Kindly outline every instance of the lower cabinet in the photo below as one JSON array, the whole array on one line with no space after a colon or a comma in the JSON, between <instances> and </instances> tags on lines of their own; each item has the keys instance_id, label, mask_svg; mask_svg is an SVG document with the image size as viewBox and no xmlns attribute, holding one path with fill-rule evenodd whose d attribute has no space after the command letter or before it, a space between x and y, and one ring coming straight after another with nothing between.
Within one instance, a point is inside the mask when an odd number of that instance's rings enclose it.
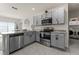
<instances>
[{"instance_id":1,"label":"lower cabinet","mask_svg":"<svg viewBox=\"0 0 79 59\"><path fill-rule=\"evenodd\" d=\"M19 36L19 48L25 47L24 46L24 35L20 35L22 36Z\"/></svg>"},{"instance_id":2,"label":"lower cabinet","mask_svg":"<svg viewBox=\"0 0 79 59\"><path fill-rule=\"evenodd\" d=\"M36 32L36 41L39 42L40 42L40 32Z\"/></svg>"},{"instance_id":3,"label":"lower cabinet","mask_svg":"<svg viewBox=\"0 0 79 59\"><path fill-rule=\"evenodd\" d=\"M65 33L61 33L53 32L51 34L51 46L63 49L65 49Z\"/></svg>"},{"instance_id":4,"label":"lower cabinet","mask_svg":"<svg viewBox=\"0 0 79 59\"><path fill-rule=\"evenodd\" d=\"M31 43L35 41L35 32L29 32L31 31L24 33L24 45L30 44Z\"/></svg>"},{"instance_id":5,"label":"lower cabinet","mask_svg":"<svg viewBox=\"0 0 79 59\"><path fill-rule=\"evenodd\" d=\"M30 38L28 34L28 32L27 32L25 33L24 34L24 45L26 45L30 43L29 37Z\"/></svg>"},{"instance_id":6,"label":"lower cabinet","mask_svg":"<svg viewBox=\"0 0 79 59\"><path fill-rule=\"evenodd\" d=\"M15 47L14 45L15 50L19 49L19 36L15 36L14 43Z\"/></svg>"},{"instance_id":7,"label":"lower cabinet","mask_svg":"<svg viewBox=\"0 0 79 59\"><path fill-rule=\"evenodd\" d=\"M9 41L9 52L13 52L15 49L15 44L14 46L15 40L14 39L16 38L12 37L11 37Z\"/></svg>"}]
</instances>

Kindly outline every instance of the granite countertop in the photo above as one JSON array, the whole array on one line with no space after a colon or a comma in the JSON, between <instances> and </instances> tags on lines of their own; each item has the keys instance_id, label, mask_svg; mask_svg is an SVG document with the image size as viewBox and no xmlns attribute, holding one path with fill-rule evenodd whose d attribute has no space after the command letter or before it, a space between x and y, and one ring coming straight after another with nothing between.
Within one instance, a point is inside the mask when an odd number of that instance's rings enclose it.
<instances>
[{"instance_id":1,"label":"granite countertop","mask_svg":"<svg viewBox=\"0 0 79 59\"><path fill-rule=\"evenodd\" d=\"M6 35L10 34L14 34L21 33L25 33L22 31L18 31L20 32L4 32L0 34L4 35L8 34Z\"/></svg>"},{"instance_id":2,"label":"granite countertop","mask_svg":"<svg viewBox=\"0 0 79 59\"><path fill-rule=\"evenodd\" d=\"M1 33L1 35L5 35L14 34L22 33L29 32L33 32L31 31L18 31L14 32L5 32Z\"/></svg>"}]
</instances>

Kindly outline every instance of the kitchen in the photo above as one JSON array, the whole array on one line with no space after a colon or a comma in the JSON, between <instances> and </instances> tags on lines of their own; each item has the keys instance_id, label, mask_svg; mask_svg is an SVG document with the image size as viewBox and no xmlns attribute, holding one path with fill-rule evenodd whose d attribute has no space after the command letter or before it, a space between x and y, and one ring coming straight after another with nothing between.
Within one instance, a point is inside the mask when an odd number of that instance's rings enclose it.
<instances>
[{"instance_id":1,"label":"kitchen","mask_svg":"<svg viewBox=\"0 0 79 59\"><path fill-rule=\"evenodd\" d=\"M1 44L2 42L2 54L5 55L13 54L14 55L18 55L18 54L22 55L26 54L25 55L31 54L29 55L37 54L35 55L44 54L42 55L49 54L47 55L53 54L54 56L54 54L58 55L69 54L75 54L73 53L69 53L71 52L70 47L69 29L69 4L67 3L39 3L34 4L32 3L26 4L28 3L18 3L20 4L14 3L9 4L7 3L8 4L3 3L5 4L0 4L0 6L4 6L2 7L0 7L1 11L0 16L1 14L0 21L3 25L0 25L0 27L2 27L1 31L2 39ZM25 51L21 52L20 51L23 49L25 49ZM41 48L42 45L45 48ZM6 31L2 29L5 29L6 27ZM33 47L34 51L32 49ZM18 53L19 50L20 53Z\"/></svg>"}]
</instances>

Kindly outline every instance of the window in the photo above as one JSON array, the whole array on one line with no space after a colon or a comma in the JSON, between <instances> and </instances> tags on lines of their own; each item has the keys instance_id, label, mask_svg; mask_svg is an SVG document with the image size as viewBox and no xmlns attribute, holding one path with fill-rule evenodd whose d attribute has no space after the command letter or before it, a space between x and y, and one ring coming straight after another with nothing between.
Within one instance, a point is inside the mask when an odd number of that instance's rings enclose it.
<instances>
[{"instance_id":1,"label":"window","mask_svg":"<svg viewBox=\"0 0 79 59\"><path fill-rule=\"evenodd\" d=\"M15 23L5 22L0 22L0 32L11 32L15 30Z\"/></svg>"}]
</instances>

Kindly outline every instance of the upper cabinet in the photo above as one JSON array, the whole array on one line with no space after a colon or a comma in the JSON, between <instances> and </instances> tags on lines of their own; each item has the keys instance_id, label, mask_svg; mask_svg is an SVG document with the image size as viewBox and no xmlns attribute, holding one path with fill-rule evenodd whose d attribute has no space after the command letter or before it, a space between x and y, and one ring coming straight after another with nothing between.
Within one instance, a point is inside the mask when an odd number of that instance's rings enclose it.
<instances>
[{"instance_id":1,"label":"upper cabinet","mask_svg":"<svg viewBox=\"0 0 79 59\"><path fill-rule=\"evenodd\" d=\"M47 10L47 13L43 13L42 15L38 15L33 17L33 25L43 25L43 24L47 25L51 24L49 25L59 25L60 24L61 25L65 23L64 14L64 8L55 8L53 9Z\"/></svg>"},{"instance_id":2,"label":"upper cabinet","mask_svg":"<svg viewBox=\"0 0 79 59\"><path fill-rule=\"evenodd\" d=\"M64 16L64 8L55 8L57 9L52 9L52 24L64 24L65 23Z\"/></svg>"},{"instance_id":3,"label":"upper cabinet","mask_svg":"<svg viewBox=\"0 0 79 59\"><path fill-rule=\"evenodd\" d=\"M51 18L52 16L52 10L47 10L48 12L47 13L43 13L41 16L42 20L45 19Z\"/></svg>"},{"instance_id":4,"label":"upper cabinet","mask_svg":"<svg viewBox=\"0 0 79 59\"><path fill-rule=\"evenodd\" d=\"M33 19L33 25L41 25L41 15L36 15L38 16L34 16Z\"/></svg>"},{"instance_id":5,"label":"upper cabinet","mask_svg":"<svg viewBox=\"0 0 79 59\"><path fill-rule=\"evenodd\" d=\"M48 18L52 18L52 10L48 10L47 17Z\"/></svg>"}]
</instances>

